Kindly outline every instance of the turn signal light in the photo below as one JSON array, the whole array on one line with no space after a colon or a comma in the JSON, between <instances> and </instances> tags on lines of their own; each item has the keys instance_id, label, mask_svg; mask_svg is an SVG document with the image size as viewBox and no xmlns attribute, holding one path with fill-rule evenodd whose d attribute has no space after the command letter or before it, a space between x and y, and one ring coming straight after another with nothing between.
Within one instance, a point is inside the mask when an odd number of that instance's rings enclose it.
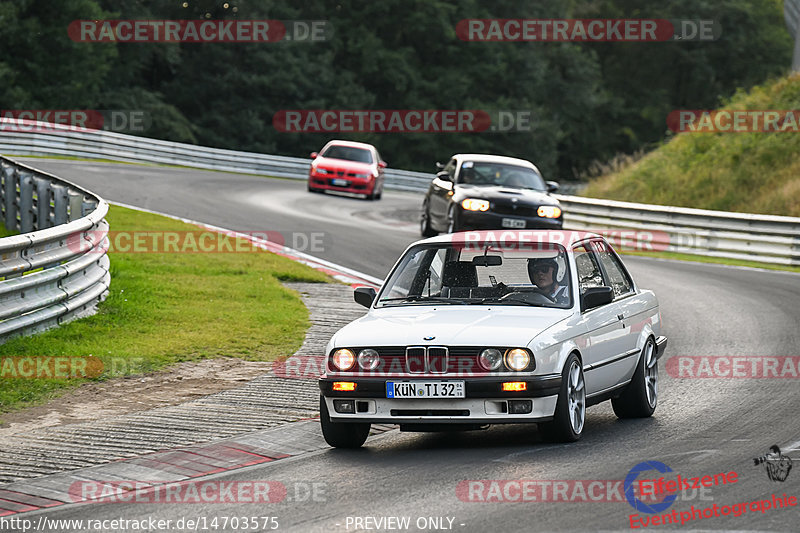
<instances>
[{"instance_id":1,"label":"turn signal light","mask_svg":"<svg viewBox=\"0 0 800 533\"><path fill-rule=\"evenodd\" d=\"M356 382L333 382L332 387L333 391L355 391L357 386Z\"/></svg>"},{"instance_id":2,"label":"turn signal light","mask_svg":"<svg viewBox=\"0 0 800 533\"><path fill-rule=\"evenodd\" d=\"M527 382L503 382L502 385L502 391L506 392L519 391L523 391L527 390Z\"/></svg>"}]
</instances>

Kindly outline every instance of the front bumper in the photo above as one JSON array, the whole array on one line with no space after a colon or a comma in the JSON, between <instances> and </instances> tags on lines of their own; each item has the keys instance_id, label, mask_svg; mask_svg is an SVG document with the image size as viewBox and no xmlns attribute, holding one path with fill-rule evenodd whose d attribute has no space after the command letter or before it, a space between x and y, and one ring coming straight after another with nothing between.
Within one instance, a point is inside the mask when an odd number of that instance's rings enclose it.
<instances>
[{"instance_id":1,"label":"front bumper","mask_svg":"<svg viewBox=\"0 0 800 533\"><path fill-rule=\"evenodd\" d=\"M322 176L312 174L309 178L309 182L310 186L317 189L360 194L371 194L373 190L376 180L368 178L367 179L350 177ZM348 186L339 186L332 183L333 179L342 180L347 180Z\"/></svg>"},{"instance_id":2,"label":"front bumper","mask_svg":"<svg viewBox=\"0 0 800 533\"><path fill-rule=\"evenodd\" d=\"M468 211L460 208L458 221L459 225L462 229L480 230L501 229L539 229L560 230L563 226L563 216L555 219L533 216L520 216L512 214L500 214L489 211L482 212L476 211ZM503 219L511 219L525 222L525 226L517 228L503 227Z\"/></svg>"},{"instance_id":3,"label":"front bumper","mask_svg":"<svg viewBox=\"0 0 800 533\"><path fill-rule=\"evenodd\" d=\"M347 422L438 424L492 424L541 422L552 419L561 385L561 376L550 376L465 379L465 398L432 398L426 399L406 398L398 399L386 397L386 381L428 381L433 378L384 378L350 379L346 377L320 378L319 385L332 421ZM501 392L501 383L507 381L523 381L527 383L527 390L518 392ZM356 391L332 391L333 381L352 381L357 383ZM355 408L353 413L337 412L334 400L353 400ZM521 401L530 403L530 411L522 414L513 412L512 403ZM447 377L438 377L434 379L447 381Z\"/></svg>"}]
</instances>

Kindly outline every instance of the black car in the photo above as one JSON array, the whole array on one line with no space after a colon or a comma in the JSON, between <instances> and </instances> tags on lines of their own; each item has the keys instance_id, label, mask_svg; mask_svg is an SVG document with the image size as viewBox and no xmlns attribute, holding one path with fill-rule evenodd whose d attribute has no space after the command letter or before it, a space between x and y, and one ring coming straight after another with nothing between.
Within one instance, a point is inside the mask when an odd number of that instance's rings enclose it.
<instances>
[{"instance_id":1,"label":"black car","mask_svg":"<svg viewBox=\"0 0 800 533\"><path fill-rule=\"evenodd\" d=\"M450 233L463 230L514 229L562 229L563 219L559 202L549 194L558 190L558 182L544 181L536 166L525 160L501 156L480 154L455 154L446 165L436 163L440 170L430 185L423 203L421 221L421 233L423 237L433 236L440 232Z\"/></svg>"}]
</instances>

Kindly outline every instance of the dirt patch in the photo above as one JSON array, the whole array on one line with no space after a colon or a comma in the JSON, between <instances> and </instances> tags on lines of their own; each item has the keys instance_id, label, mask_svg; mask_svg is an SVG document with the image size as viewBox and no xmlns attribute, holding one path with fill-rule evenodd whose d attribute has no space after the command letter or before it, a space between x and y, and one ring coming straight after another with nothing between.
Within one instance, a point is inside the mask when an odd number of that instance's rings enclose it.
<instances>
[{"instance_id":1,"label":"dirt patch","mask_svg":"<svg viewBox=\"0 0 800 533\"><path fill-rule=\"evenodd\" d=\"M118 378L96 383L87 383L42 405L0 415L3 422L0 426L0 437L41 428L83 422L187 402L210 394L237 387L258 376L268 373L273 365L269 362L251 362L233 358L226 358L179 363L164 371L137 377Z\"/></svg>"}]
</instances>

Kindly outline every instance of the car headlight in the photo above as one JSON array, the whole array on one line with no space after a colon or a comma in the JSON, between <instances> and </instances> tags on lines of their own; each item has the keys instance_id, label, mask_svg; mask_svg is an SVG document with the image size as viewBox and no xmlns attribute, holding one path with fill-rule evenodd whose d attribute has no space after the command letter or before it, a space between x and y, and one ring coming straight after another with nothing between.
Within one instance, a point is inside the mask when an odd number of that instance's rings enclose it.
<instances>
[{"instance_id":1,"label":"car headlight","mask_svg":"<svg viewBox=\"0 0 800 533\"><path fill-rule=\"evenodd\" d=\"M525 369L530 364L530 354L524 349L515 348L507 351L505 355L505 362L507 367L515 371L520 371Z\"/></svg>"},{"instance_id":2,"label":"car headlight","mask_svg":"<svg viewBox=\"0 0 800 533\"><path fill-rule=\"evenodd\" d=\"M467 198L461 202L461 206L465 209L471 211L487 211L491 205L488 201L484 200Z\"/></svg>"},{"instance_id":3,"label":"car headlight","mask_svg":"<svg viewBox=\"0 0 800 533\"><path fill-rule=\"evenodd\" d=\"M316 168L315 171L318 174L322 175L326 175L329 173L328 170L321 168Z\"/></svg>"},{"instance_id":4,"label":"car headlight","mask_svg":"<svg viewBox=\"0 0 800 533\"><path fill-rule=\"evenodd\" d=\"M493 371L498 369L502 363L503 357L502 353L499 349L492 348L482 350L479 356L479 363L486 371Z\"/></svg>"},{"instance_id":5,"label":"car headlight","mask_svg":"<svg viewBox=\"0 0 800 533\"><path fill-rule=\"evenodd\" d=\"M558 218L562 212L560 208L556 206L540 206L537 210L537 216L545 218Z\"/></svg>"},{"instance_id":6,"label":"car headlight","mask_svg":"<svg viewBox=\"0 0 800 533\"><path fill-rule=\"evenodd\" d=\"M373 175L369 174L354 174L353 177L361 179L366 179L371 177Z\"/></svg>"},{"instance_id":7,"label":"car headlight","mask_svg":"<svg viewBox=\"0 0 800 533\"><path fill-rule=\"evenodd\" d=\"M380 361L378 352L373 349L364 349L359 352L358 357L358 363L360 367L364 370L371 370L375 369L378 365Z\"/></svg>"},{"instance_id":8,"label":"car headlight","mask_svg":"<svg viewBox=\"0 0 800 533\"><path fill-rule=\"evenodd\" d=\"M354 365L356 359L354 353L348 349L337 349L332 356L332 362L335 368L339 370L344 371L351 369Z\"/></svg>"}]
</instances>

